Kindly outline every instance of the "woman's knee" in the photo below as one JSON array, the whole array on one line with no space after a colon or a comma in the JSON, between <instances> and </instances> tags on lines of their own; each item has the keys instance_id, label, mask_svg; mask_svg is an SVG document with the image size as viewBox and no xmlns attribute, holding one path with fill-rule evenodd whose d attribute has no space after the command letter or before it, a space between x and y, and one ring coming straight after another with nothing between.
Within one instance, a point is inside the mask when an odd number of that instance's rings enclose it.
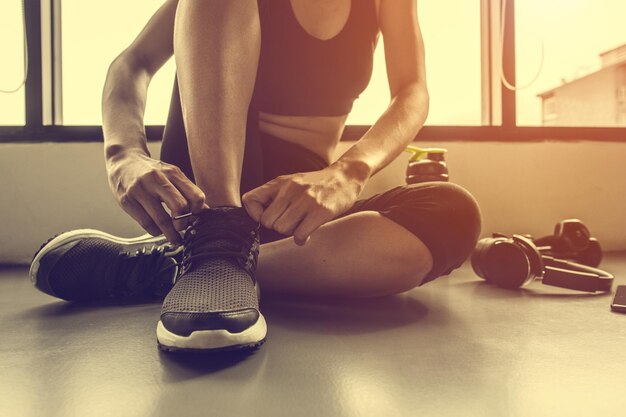
<instances>
[{"instance_id":1,"label":"woman's knee","mask_svg":"<svg viewBox=\"0 0 626 417\"><path fill-rule=\"evenodd\" d=\"M481 213L478 203L472 194L464 188L454 183L440 183L438 196L445 205L445 212L454 225L464 232L463 236L458 236L468 240L468 246L474 247L481 230Z\"/></svg>"},{"instance_id":2,"label":"woman's knee","mask_svg":"<svg viewBox=\"0 0 626 417\"><path fill-rule=\"evenodd\" d=\"M427 215L429 224L426 240L430 243L430 248L433 255L434 263L433 268L422 282L422 284L430 281L440 276L448 274L460 266L471 254L481 233L481 214L479 206L476 200L467 190L460 186L452 183L438 182L421 185L427 187L428 197L423 196L419 197L427 201L427 214L422 212L421 215ZM413 186L408 186L416 192L421 192L419 185Z\"/></svg>"}]
</instances>

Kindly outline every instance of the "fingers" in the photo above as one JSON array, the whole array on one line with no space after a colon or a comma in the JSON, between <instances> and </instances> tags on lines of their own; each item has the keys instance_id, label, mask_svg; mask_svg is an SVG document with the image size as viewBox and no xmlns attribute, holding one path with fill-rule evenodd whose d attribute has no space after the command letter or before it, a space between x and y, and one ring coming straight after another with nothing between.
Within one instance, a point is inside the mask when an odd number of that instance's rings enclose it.
<instances>
[{"instance_id":1,"label":"fingers","mask_svg":"<svg viewBox=\"0 0 626 417\"><path fill-rule=\"evenodd\" d=\"M293 234L295 242L299 245L305 244L310 234L327 221L327 210L317 207L311 197L303 197L303 193L308 188L282 177L279 177L243 195L242 200L250 216L268 229L272 229L282 234L289 235Z\"/></svg>"},{"instance_id":2,"label":"fingers","mask_svg":"<svg viewBox=\"0 0 626 417\"><path fill-rule=\"evenodd\" d=\"M152 219L146 212L141 205L140 205L135 201L127 196L124 196L120 202L120 204L124 211L130 215L140 226L150 234L154 236L157 236L161 234L161 230L159 228Z\"/></svg>"},{"instance_id":3,"label":"fingers","mask_svg":"<svg viewBox=\"0 0 626 417\"><path fill-rule=\"evenodd\" d=\"M173 222L172 218L190 212L195 213L208 206L205 202L205 195L195 184L186 177L179 167L147 157L129 158L109 172L109 183L113 192L118 198L118 202L126 212L151 234L156 236L162 233L173 243L180 243L180 236L177 231L185 227L191 219Z\"/></svg>"},{"instance_id":4,"label":"fingers","mask_svg":"<svg viewBox=\"0 0 626 417\"><path fill-rule=\"evenodd\" d=\"M169 181L153 185L150 189L146 190L151 194L154 195L168 207L171 213L170 216L172 217L187 213L190 211L188 201L180 192L177 188L172 185Z\"/></svg>"},{"instance_id":5,"label":"fingers","mask_svg":"<svg viewBox=\"0 0 626 417\"><path fill-rule=\"evenodd\" d=\"M163 233L171 243L180 244L181 240L170 216L166 211L161 203L163 201L173 214L184 214L188 207L187 201L161 172L152 172L140 181L135 182L120 199L120 203L123 209L139 222L149 233L155 236Z\"/></svg>"},{"instance_id":6,"label":"fingers","mask_svg":"<svg viewBox=\"0 0 626 417\"><path fill-rule=\"evenodd\" d=\"M270 202L271 202L278 191L277 183L273 180L244 194L242 197L242 202L251 218L260 223L263 214Z\"/></svg>"},{"instance_id":7,"label":"fingers","mask_svg":"<svg viewBox=\"0 0 626 417\"><path fill-rule=\"evenodd\" d=\"M198 187L183 174L181 170L176 167L169 179L186 200L188 204L188 210L193 213L199 212L199 210L208 206L205 202L205 196L201 189Z\"/></svg>"},{"instance_id":8,"label":"fingers","mask_svg":"<svg viewBox=\"0 0 626 417\"><path fill-rule=\"evenodd\" d=\"M292 235L294 231L307 214L306 207L296 202L289 205L287 209L273 222L272 228L279 233L286 235Z\"/></svg>"},{"instance_id":9,"label":"fingers","mask_svg":"<svg viewBox=\"0 0 626 417\"><path fill-rule=\"evenodd\" d=\"M162 170L163 176L156 175L157 184L161 186L154 190L162 202L163 201L170 210L170 216L173 217L188 213L196 213L205 208L209 208L209 206L205 201L205 195L203 191L186 176L178 166L166 164L160 161L160 165L164 166ZM186 218L174 221L175 230L182 230L189 225L191 218Z\"/></svg>"},{"instance_id":10,"label":"fingers","mask_svg":"<svg viewBox=\"0 0 626 417\"><path fill-rule=\"evenodd\" d=\"M242 198L242 202L246 210L251 218L257 222L260 222L261 217L266 207L259 201L255 200L249 196L246 198L247 192Z\"/></svg>"},{"instance_id":11,"label":"fingers","mask_svg":"<svg viewBox=\"0 0 626 417\"><path fill-rule=\"evenodd\" d=\"M175 244L181 244L180 236L174 227L173 220L163 207L160 202L155 199L147 193L143 193L138 196L137 201L143 208L152 220L169 241Z\"/></svg>"},{"instance_id":12,"label":"fingers","mask_svg":"<svg viewBox=\"0 0 626 417\"><path fill-rule=\"evenodd\" d=\"M274 224L277 219L288 209L290 202L288 198L286 198L285 188L281 188L278 192L275 197L271 202L266 208L262 214L260 219L260 223L265 227L269 229L274 229Z\"/></svg>"},{"instance_id":13,"label":"fingers","mask_svg":"<svg viewBox=\"0 0 626 417\"><path fill-rule=\"evenodd\" d=\"M170 218L194 211L191 207L190 201L184 197L180 190L171 183L169 178L164 175L156 175L154 180L145 186L146 190L151 196L156 197L156 201L161 209L162 207L161 202L165 203L170 212L169 217L168 228L170 221L174 230L183 230L189 223L191 219L187 218L178 221L174 221ZM192 187L186 186L192 194L194 199L195 211L199 210L204 201L204 195L199 196ZM179 179L182 184L184 180ZM161 229L167 235L165 230ZM198 199L202 196L202 200ZM159 209L159 217L161 211Z\"/></svg>"},{"instance_id":14,"label":"fingers","mask_svg":"<svg viewBox=\"0 0 626 417\"><path fill-rule=\"evenodd\" d=\"M300 223L296 229L293 233L295 243L301 246L305 244L309 239L311 234L328 220L321 215L316 213L314 213L305 217Z\"/></svg>"}]
</instances>

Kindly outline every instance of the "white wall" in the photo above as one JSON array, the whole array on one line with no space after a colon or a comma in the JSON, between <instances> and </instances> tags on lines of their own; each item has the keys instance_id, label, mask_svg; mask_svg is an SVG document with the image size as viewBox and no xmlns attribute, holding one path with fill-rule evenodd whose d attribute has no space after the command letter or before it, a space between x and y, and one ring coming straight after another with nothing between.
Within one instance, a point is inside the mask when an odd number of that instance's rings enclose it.
<instances>
[{"instance_id":1,"label":"white wall","mask_svg":"<svg viewBox=\"0 0 626 417\"><path fill-rule=\"evenodd\" d=\"M550 233L556 222L563 218L577 217L585 222L607 250L626 249L626 143L547 142L537 143L499 143L447 142L435 144L449 148L447 159L452 180L464 186L474 194L481 205L483 214L483 235L495 231L541 235ZM101 143L42 143L38 144L0 144L0 263L16 263L29 262L34 252L43 242L56 233L77 228L95 228L123 236L131 236L144 233L117 205L109 191L105 175ZM372 180L366 191L366 195L403 183L408 154L404 154ZM158 156L160 143L151 143L151 154ZM350 144L342 143L339 152Z\"/></svg>"}]
</instances>

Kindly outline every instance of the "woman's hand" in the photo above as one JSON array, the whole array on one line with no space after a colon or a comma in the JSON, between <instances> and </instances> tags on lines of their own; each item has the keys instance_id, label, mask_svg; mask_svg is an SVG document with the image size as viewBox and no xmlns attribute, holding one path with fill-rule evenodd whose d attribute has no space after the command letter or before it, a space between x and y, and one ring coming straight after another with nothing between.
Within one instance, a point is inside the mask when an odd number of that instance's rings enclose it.
<instances>
[{"instance_id":1,"label":"woman's hand","mask_svg":"<svg viewBox=\"0 0 626 417\"><path fill-rule=\"evenodd\" d=\"M107 161L107 169L109 185L119 205L151 235L156 236L163 233L171 243L180 244L181 240L171 216L183 214L190 211L195 212L206 206L204 193L191 181L184 174L178 167L153 159L141 152L132 151ZM170 209L169 215L163 206L162 202Z\"/></svg>"},{"instance_id":2,"label":"woman's hand","mask_svg":"<svg viewBox=\"0 0 626 417\"><path fill-rule=\"evenodd\" d=\"M309 237L318 227L340 215L354 204L361 192L369 176L365 175L355 175L354 169L343 164L336 163L322 170L311 172L280 176L259 187L244 194L242 198L243 203L249 215L265 227L286 235L293 235L296 244L301 245L305 244Z\"/></svg>"}]
</instances>

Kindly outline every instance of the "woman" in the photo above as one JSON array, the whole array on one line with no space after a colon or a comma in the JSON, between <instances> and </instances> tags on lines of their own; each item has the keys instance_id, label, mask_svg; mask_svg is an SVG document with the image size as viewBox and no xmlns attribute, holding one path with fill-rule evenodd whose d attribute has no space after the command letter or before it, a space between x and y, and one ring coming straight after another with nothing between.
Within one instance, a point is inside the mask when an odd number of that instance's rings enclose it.
<instances>
[{"instance_id":1,"label":"woman","mask_svg":"<svg viewBox=\"0 0 626 417\"><path fill-rule=\"evenodd\" d=\"M465 260L474 246L480 230L480 212L469 192L447 182L398 187L363 201L357 199L369 178L397 157L414 138L426 119L428 106L423 47L414 0L241 0L219 1L167 0L133 43L111 65L105 86L103 106L106 163L111 187L122 208L153 236L164 235L173 246L158 238L125 240L93 231L57 236L36 255L31 272L38 288L66 299L91 298L137 292L153 292L164 285L167 293L157 328L158 345L167 350L249 348L264 342L267 328L258 307L257 280L264 291L292 294L372 296L402 292L451 272ZM358 142L335 161L330 162L353 102L370 80L373 51L380 32L384 38L391 101L387 110ZM150 158L144 137L143 114L149 80L173 53L177 67L177 78L159 160ZM76 271L76 265L92 258L107 266L85 277ZM185 216L187 224L182 242L178 230L185 226L172 217ZM182 261L175 247L184 247Z\"/></svg>"}]
</instances>

